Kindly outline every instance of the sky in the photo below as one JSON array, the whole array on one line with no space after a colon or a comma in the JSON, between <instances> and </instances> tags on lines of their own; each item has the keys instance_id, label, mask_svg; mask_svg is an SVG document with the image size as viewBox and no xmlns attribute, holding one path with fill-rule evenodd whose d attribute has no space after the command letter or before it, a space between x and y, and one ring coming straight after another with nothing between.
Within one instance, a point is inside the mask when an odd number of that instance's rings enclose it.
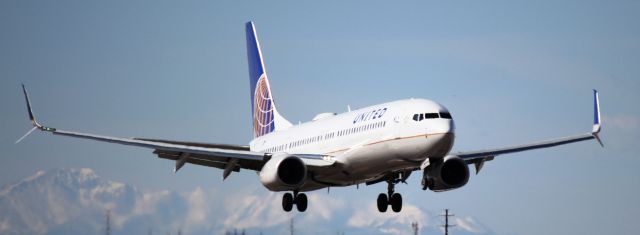
<instances>
[{"instance_id":1,"label":"sky","mask_svg":"<svg viewBox=\"0 0 640 235\"><path fill-rule=\"evenodd\" d=\"M448 107L456 122L456 150L473 150L524 143L590 131L592 119L591 88L600 90L604 148L593 142L502 156L486 164L479 175L472 175L466 187L440 194L420 190L419 176L414 175L407 184L396 187L406 202L437 213L448 207L457 214L472 217L498 234L638 234L640 224L634 222L640 212L640 174L637 170L640 134L640 26L640 1L404 1L400 2L376 1L179 1L27 1L7 0L0 3L0 185L11 184L40 170L90 167L106 178L128 183L150 190L168 189L187 192L199 188L237 195L244 191L268 195L253 172L242 171L223 181L220 170L188 165L174 175L172 162L156 158L150 150L34 133L17 146L14 142L30 128L19 83L27 85L36 115L44 125L70 130L125 137L140 137L247 145L251 138L250 100L245 46L244 23L252 19L256 24L273 93L280 113L293 122L308 121L319 112L345 112L348 105L354 108L410 97L432 99ZM387 186L382 184L359 188L332 188L328 196L346 203L374 200ZM328 193L324 189L308 195Z\"/></svg>"}]
</instances>

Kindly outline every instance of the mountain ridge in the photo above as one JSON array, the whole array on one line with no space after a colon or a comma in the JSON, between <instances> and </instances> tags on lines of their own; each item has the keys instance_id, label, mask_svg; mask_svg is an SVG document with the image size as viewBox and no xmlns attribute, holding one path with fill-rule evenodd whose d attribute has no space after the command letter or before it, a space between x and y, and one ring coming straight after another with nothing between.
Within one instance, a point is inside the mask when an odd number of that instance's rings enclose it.
<instances>
[{"instance_id":1,"label":"mountain ridge","mask_svg":"<svg viewBox=\"0 0 640 235\"><path fill-rule=\"evenodd\" d=\"M351 234L410 234L410 223L416 221L422 225L421 234L440 234L436 213L431 213L407 202L402 213L378 213L373 202L367 204L355 205L329 195L316 193L308 194L311 199L322 203L312 203L306 213L286 213L281 211L279 198L281 194L258 189L253 189L235 195L227 194L222 198L216 189L205 190L199 187L192 191L180 193L169 190L164 190L151 192L142 190L130 184L104 179L88 168L58 169L38 172L14 183L3 186L0 190L0 234L12 235L23 234L46 235L71 234L104 234L106 212L110 211L112 234L147 234L151 231L158 233L174 233L179 230L184 234L196 235L205 234L224 234L235 229L239 231L246 230L246 234L277 234L288 233L289 222L293 218L300 229L295 233L302 234L318 234L335 233L336 229ZM472 217L455 218L462 226L456 230L455 234L496 234Z\"/></svg>"}]
</instances>

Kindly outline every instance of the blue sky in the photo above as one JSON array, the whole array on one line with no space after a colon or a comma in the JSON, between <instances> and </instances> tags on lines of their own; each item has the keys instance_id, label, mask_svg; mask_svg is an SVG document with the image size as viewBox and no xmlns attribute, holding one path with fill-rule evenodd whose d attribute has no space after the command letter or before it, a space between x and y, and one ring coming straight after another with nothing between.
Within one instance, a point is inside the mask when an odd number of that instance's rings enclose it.
<instances>
[{"instance_id":1,"label":"blue sky","mask_svg":"<svg viewBox=\"0 0 640 235\"><path fill-rule=\"evenodd\" d=\"M29 89L36 115L47 125L66 129L126 137L146 137L221 143L247 144L251 137L248 80L244 39L244 22L254 19L259 34L273 91L280 112L293 122L310 120L317 112L345 112L348 106L359 107L392 100L414 97L433 99L447 106L455 117L457 129L456 150L470 150L516 144L590 131L592 87L601 91L605 149L592 142L505 156L488 163L464 188L444 193L423 192L419 188L419 176L411 178L409 184L398 187L408 202L436 212L448 207L461 215L472 216L499 234L636 234L640 227L634 220L639 212L640 175L637 171L640 134L640 110L638 106L640 83L640 1L465 1L461 2L413 1L394 2L382 1L276 2L222 1L121 1L99 2L73 1L0 1L0 106L3 111L0 120L0 184L8 184L43 169L86 167L95 169L101 176L153 190L167 189L186 191L201 187L236 192L265 192L253 172L240 172L222 182L220 170L188 165L177 174L172 174L173 162L157 159L149 150L57 137L36 133L17 146L12 143L30 128L19 85L23 81ZM374 199L386 186L376 185L357 190L353 188L332 189L330 196L343 199L347 203Z\"/></svg>"}]
</instances>

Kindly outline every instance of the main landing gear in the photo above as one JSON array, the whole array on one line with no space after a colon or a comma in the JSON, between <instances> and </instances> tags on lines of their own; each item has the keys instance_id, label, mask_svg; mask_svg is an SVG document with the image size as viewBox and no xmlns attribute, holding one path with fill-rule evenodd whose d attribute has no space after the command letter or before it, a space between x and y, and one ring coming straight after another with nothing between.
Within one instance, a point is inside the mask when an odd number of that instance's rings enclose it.
<instances>
[{"instance_id":1,"label":"main landing gear","mask_svg":"<svg viewBox=\"0 0 640 235\"><path fill-rule=\"evenodd\" d=\"M386 212L389 205L391 205L392 210L397 213L401 211L402 207L402 198L401 194L397 193L394 192L394 185L401 181L395 180L387 180L388 186L388 193L386 194L382 193L378 195L377 202L377 207L380 213L381 212Z\"/></svg>"},{"instance_id":2,"label":"main landing gear","mask_svg":"<svg viewBox=\"0 0 640 235\"><path fill-rule=\"evenodd\" d=\"M295 204L298 211L302 212L306 211L307 207L307 198L306 194L302 193L297 193L299 192L295 190L294 189L293 194L289 193L285 193L283 196L282 205L284 211L289 212L292 210L294 204Z\"/></svg>"}]
</instances>

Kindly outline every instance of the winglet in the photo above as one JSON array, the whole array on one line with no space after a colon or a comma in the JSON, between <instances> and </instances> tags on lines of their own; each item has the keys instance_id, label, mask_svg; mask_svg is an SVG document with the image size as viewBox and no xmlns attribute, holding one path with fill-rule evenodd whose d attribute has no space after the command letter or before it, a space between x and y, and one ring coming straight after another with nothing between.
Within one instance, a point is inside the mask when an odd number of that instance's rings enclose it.
<instances>
[{"instance_id":1,"label":"winglet","mask_svg":"<svg viewBox=\"0 0 640 235\"><path fill-rule=\"evenodd\" d=\"M16 145L20 142L30 134L37 129L39 129L45 131L55 132L56 130L55 128L47 127L42 126L37 120L34 115L33 112L31 104L26 88L24 84L21 84L22 88L25 98L26 101L28 114L33 128L15 142Z\"/></svg>"},{"instance_id":2,"label":"winglet","mask_svg":"<svg viewBox=\"0 0 640 235\"><path fill-rule=\"evenodd\" d=\"M594 89L593 91L594 93L594 121L592 130L592 134L594 137L602 147L604 147L603 143L600 138L599 134L601 130L601 118L600 105L598 91Z\"/></svg>"},{"instance_id":3,"label":"winglet","mask_svg":"<svg viewBox=\"0 0 640 235\"><path fill-rule=\"evenodd\" d=\"M24 94L27 106L27 109L30 120L33 126L38 128L41 129L44 127L38 123L33 113L32 108L25 85L24 84L20 84L22 85L22 89Z\"/></svg>"}]
</instances>

